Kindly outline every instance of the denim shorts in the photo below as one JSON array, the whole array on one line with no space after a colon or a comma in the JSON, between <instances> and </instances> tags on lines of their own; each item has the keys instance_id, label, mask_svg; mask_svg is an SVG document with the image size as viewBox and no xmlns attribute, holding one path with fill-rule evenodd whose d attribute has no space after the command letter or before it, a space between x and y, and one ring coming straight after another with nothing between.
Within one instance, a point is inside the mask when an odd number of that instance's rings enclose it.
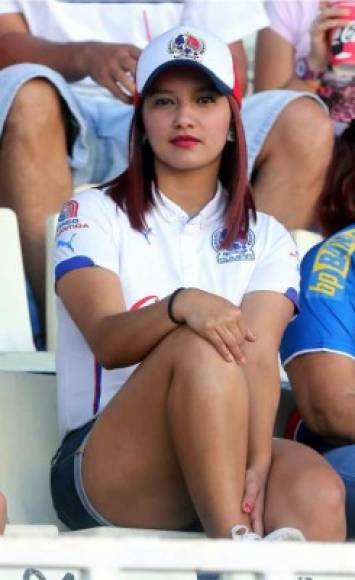
<instances>
[{"instance_id":1,"label":"denim shorts","mask_svg":"<svg viewBox=\"0 0 355 580\"><path fill-rule=\"evenodd\" d=\"M67 434L52 460L50 479L52 500L59 519L71 530L77 530L102 526L109 526L113 525L97 512L86 495L82 479L82 458L86 442L96 419L94 419L81 427ZM201 522L196 518L191 524L179 530L187 532L204 532Z\"/></svg>"},{"instance_id":2,"label":"denim shorts","mask_svg":"<svg viewBox=\"0 0 355 580\"><path fill-rule=\"evenodd\" d=\"M68 118L70 141L69 145L68 158L72 171L75 185L86 183L101 183L109 180L124 170L126 166L128 135L132 111L132 107L123 103L112 97L98 94L89 88L84 90L74 84L70 84L57 72L45 66L31 63L10 65L0 71L0 134L2 134L6 119L18 91L25 83L31 80L41 78L46 80L56 88L66 106Z\"/></svg>"},{"instance_id":3,"label":"denim shorts","mask_svg":"<svg viewBox=\"0 0 355 580\"><path fill-rule=\"evenodd\" d=\"M52 500L59 519L71 530L77 530L101 526L107 526L112 525L100 515L91 504L84 490L82 478L82 459L83 453L88 436L95 420L92 420L81 427L68 433L65 437L61 445L52 460L50 477Z\"/></svg>"},{"instance_id":4,"label":"denim shorts","mask_svg":"<svg viewBox=\"0 0 355 580\"><path fill-rule=\"evenodd\" d=\"M128 136L133 108L114 98L95 93L89 94L90 88L85 92L74 84L70 84L57 72L43 65L27 63L12 65L0 71L0 136L17 92L25 83L36 78L43 78L55 86L67 108L70 131L69 160L75 185L86 183L101 183L111 179L123 171L127 164ZM248 150L248 167L250 175L255 162L274 123L285 107L294 100L306 96L315 100L326 110L324 103L314 94L284 90L273 90L258 93L244 98L241 114L245 130Z\"/></svg>"}]
</instances>

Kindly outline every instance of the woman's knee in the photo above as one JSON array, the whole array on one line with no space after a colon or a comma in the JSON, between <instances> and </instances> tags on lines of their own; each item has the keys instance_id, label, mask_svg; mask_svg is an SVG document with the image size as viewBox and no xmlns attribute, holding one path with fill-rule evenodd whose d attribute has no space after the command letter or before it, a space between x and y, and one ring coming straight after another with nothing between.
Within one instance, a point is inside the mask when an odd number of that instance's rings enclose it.
<instances>
[{"instance_id":1,"label":"woman's knee","mask_svg":"<svg viewBox=\"0 0 355 580\"><path fill-rule=\"evenodd\" d=\"M221 394L227 389L232 388L236 389L239 384L239 390L247 391L246 382L242 368L234 362L226 362L211 343L186 326L182 326L168 336L166 347L172 359L172 365L174 374L178 377L185 376L191 379L187 383L206 389L208 384L210 389L216 390Z\"/></svg>"},{"instance_id":2,"label":"woman's knee","mask_svg":"<svg viewBox=\"0 0 355 580\"><path fill-rule=\"evenodd\" d=\"M182 325L167 337L169 344L168 348L172 353L174 362L179 365L201 366L201 364L209 366L219 366L228 370L234 368L235 364L226 362L218 352L213 344L185 325Z\"/></svg>"},{"instance_id":3,"label":"woman's knee","mask_svg":"<svg viewBox=\"0 0 355 580\"><path fill-rule=\"evenodd\" d=\"M36 78L27 82L18 90L7 119L5 129L5 133L14 133L19 136L33 136L34 139L38 139L38 132L42 129L47 132L52 131L57 127L62 130L65 125L63 111L63 107L60 95L54 86L46 80L41 78Z\"/></svg>"}]
</instances>

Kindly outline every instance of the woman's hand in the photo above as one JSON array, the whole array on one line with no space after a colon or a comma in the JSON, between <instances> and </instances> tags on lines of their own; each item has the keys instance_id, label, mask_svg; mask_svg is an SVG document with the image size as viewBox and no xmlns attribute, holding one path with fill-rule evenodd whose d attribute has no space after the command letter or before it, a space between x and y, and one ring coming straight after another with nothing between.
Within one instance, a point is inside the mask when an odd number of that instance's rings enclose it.
<instances>
[{"instance_id":1,"label":"woman's hand","mask_svg":"<svg viewBox=\"0 0 355 580\"><path fill-rule=\"evenodd\" d=\"M249 514L251 530L263 537L264 531L264 526L263 522L264 518L264 512L265 492L268 470L257 469L251 467L246 471L245 488L244 495L242 499L242 511L247 514Z\"/></svg>"},{"instance_id":2,"label":"woman's hand","mask_svg":"<svg viewBox=\"0 0 355 580\"><path fill-rule=\"evenodd\" d=\"M326 69L329 60L328 37L329 31L335 28L344 26L347 22L347 17L349 13L349 10L344 8L340 8L332 2L328 1L322 1L320 4L319 13L311 28L311 49L308 59L310 66L313 70L322 71Z\"/></svg>"},{"instance_id":3,"label":"woman's hand","mask_svg":"<svg viewBox=\"0 0 355 580\"><path fill-rule=\"evenodd\" d=\"M174 315L177 319L185 323L198 334L210 342L227 362L235 361L239 364L246 363L242 347L245 341L251 342L255 341L255 336L247 326L240 309L229 301L217 295L193 288L188 288L178 294L174 302Z\"/></svg>"}]
</instances>

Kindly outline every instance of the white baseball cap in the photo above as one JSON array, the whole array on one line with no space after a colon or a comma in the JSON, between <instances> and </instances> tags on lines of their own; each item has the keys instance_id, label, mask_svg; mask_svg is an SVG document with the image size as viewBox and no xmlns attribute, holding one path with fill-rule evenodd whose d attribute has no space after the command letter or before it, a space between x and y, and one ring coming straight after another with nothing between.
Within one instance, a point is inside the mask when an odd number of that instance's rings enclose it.
<instances>
[{"instance_id":1,"label":"white baseball cap","mask_svg":"<svg viewBox=\"0 0 355 580\"><path fill-rule=\"evenodd\" d=\"M228 46L219 38L208 32L187 26L180 26L172 29L152 40L142 52L138 60L136 72L136 84L138 95L145 93L158 74L171 67L185 65L196 67L206 74L221 94L226 95L233 95L240 105L241 93L240 86L235 71L232 56Z\"/></svg>"}]
</instances>

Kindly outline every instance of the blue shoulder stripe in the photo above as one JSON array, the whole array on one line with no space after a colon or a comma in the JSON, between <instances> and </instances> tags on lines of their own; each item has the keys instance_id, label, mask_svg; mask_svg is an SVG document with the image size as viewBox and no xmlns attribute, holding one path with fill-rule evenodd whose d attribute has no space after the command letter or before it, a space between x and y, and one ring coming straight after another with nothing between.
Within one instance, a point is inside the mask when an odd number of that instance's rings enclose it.
<instances>
[{"instance_id":1,"label":"blue shoulder stripe","mask_svg":"<svg viewBox=\"0 0 355 580\"><path fill-rule=\"evenodd\" d=\"M55 271L55 280L57 281L66 273L72 270L78 269L86 267L91 267L96 266L92 259L85 256L76 256L71 258L70 258L61 262L56 266Z\"/></svg>"}]
</instances>

